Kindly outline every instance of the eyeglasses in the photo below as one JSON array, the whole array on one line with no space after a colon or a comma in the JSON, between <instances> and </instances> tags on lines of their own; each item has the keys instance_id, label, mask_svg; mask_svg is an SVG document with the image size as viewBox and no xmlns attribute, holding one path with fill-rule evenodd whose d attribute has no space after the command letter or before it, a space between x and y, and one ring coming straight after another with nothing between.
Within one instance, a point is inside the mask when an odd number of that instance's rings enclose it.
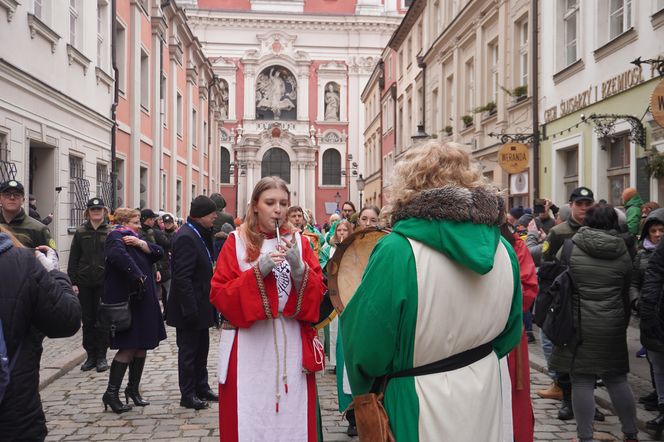
<instances>
[{"instance_id":1,"label":"eyeglasses","mask_svg":"<svg viewBox=\"0 0 664 442\"><path fill-rule=\"evenodd\" d=\"M23 197L24 196L22 193L16 192L4 192L1 194L7 198L14 198L18 199Z\"/></svg>"}]
</instances>

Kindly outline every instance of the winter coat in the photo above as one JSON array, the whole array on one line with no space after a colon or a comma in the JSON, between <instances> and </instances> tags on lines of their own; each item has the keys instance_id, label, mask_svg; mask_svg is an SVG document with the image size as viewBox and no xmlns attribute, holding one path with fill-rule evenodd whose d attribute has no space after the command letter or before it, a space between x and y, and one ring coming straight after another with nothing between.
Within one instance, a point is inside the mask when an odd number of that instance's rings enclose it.
<instances>
[{"instance_id":1,"label":"winter coat","mask_svg":"<svg viewBox=\"0 0 664 442\"><path fill-rule=\"evenodd\" d=\"M48 227L27 215L22 207L20 211L8 224L5 220L0 209L0 224L3 224L10 228L16 237L25 247L32 248L43 245L56 249L57 247L55 242Z\"/></svg>"},{"instance_id":2,"label":"winter coat","mask_svg":"<svg viewBox=\"0 0 664 442\"><path fill-rule=\"evenodd\" d=\"M643 277L643 281L641 287L639 308L640 318L641 343L649 350L659 352L664 352L664 323L660 305L662 301L662 288L664 285L664 241L660 241L657 247L651 255ZM648 229L654 220L659 219L664 215L664 209L656 209L651 212L647 218L642 231L642 237L647 237Z\"/></svg>"},{"instance_id":3,"label":"winter coat","mask_svg":"<svg viewBox=\"0 0 664 442\"><path fill-rule=\"evenodd\" d=\"M78 299L73 293L69 280L65 274L56 270L47 272L35 257L33 250L14 247L7 235L0 233L0 277L4 283L0 294L0 317L10 359L14 356L20 344L21 346L17 361L11 376L11 380L0 408L0 440L44 440L48 432L39 394L39 371L43 337L55 338L72 336L79 330L81 318L81 307Z\"/></svg>"},{"instance_id":4,"label":"winter coat","mask_svg":"<svg viewBox=\"0 0 664 442\"><path fill-rule=\"evenodd\" d=\"M171 290L168 297L168 309L167 324L174 327L192 330L198 330L210 327L215 324L215 311L210 301L210 284L213 273L211 258L213 251L211 231L202 227L188 218L188 222L181 227L173 238L172 251L172 277ZM197 230L200 235L196 233L193 229Z\"/></svg>"},{"instance_id":5,"label":"winter coat","mask_svg":"<svg viewBox=\"0 0 664 442\"><path fill-rule=\"evenodd\" d=\"M570 268L576 287L573 296L574 321L577 326L577 335L582 341L574 353L568 348L554 347L550 365L552 369L565 373L595 374L601 376L608 374L626 374L629 370L626 330L630 315L629 291L632 263L624 239L614 232L583 227L572 238L574 245L570 259Z\"/></svg>"},{"instance_id":6,"label":"winter coat","mask_svg":"<svg viewBox=\"0 0 664 442\"><path fill-rule=\"evenodd\" d=\"M654 252L654 248L647 249L644 243L649 234L648 232L651 226L656 223L660 224L664 224L664 209L655 209L648 215L643 224L640 237L640 247L633 261L633 271L630 289L630 299L634 308L639 308L641 292L646 271L650 258ZM651 242L649 247L652 247Z\"/></svg>"},{"instance_id":7,"label":"winter coat","mask_svg":"<svg viewBox=\"0 0 664 442\"><path fill-rule=\"evenodd\" d=\"M563 245L566 239L572 238L577 232L581 226L570 216L569 220L557 225L551 229L542 245L542 261L553 261L556 255Z\"/></svg>"},{"instance_id":8,"label":"winter coat","mask_svg":"<svg viewBox=\"0 0 664 442\"><path fill-rule=\"evenodd\" d=\"M68 275L71 280L73 285L78 286L93 287L104 285L105 264L104 249L106 238L110 229L108 224L104 222L95 230L90 221L86 221L84 224L78 227L75 233L71 244L67 270Z\"/></svg>"},{"instance_id":9,"label":"winter coat","mask_svg":"<svg viewBox=\"0 0 664 442\"><path fill-rule=\"evenodd\" d=\"M160 271L161 277L160 283L166 282L171 279L170 256L172 242L171 238L173 237L167 235L161 230L156 227L153 230L154 237L157 245L161 246L164 252L164 256L163 257L158 264L158 270Z\"/></svg>"},{"instance_id":10,"label":"winter coat","mask_svg":"<svg viewBox=\"0 0 664 442\"><path fill-rule=\"evenodd\" d=\"M130 306L132 318L132 324L129 330L116 333L115 337L111 338L110 345L111 349L152 349L158 346L160 341L166 339L166 334L158 299L152 266L163 257L163 250L160 246L148 242L151 253L147 254L137 247L124 245L122 237L135 234L127 229L120 228L109 233L105 245L106 270L103 303L120 303L128 300L130 293L142 292L142 297L132 295ZM144 281L141 289L140 280Z\"/></svg>"},{"instance_id":11,"label":"winter coat","mask_svg":"<svg viewBox=\"0 0 664 442\"><path fill-rule=\"evenodd\" d=\"M632 235L637 235L639 231L641 219L641 207L644 203L640 196L637 194L625 203L626 215L626 219L628 230Z\"/></svg>"}]
</instances>

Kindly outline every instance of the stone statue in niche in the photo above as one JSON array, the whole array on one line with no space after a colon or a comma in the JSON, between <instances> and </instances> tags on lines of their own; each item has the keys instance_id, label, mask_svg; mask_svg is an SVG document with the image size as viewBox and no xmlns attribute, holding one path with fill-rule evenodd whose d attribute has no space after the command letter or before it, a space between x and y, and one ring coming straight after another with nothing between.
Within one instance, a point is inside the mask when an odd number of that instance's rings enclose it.
<instances>
[{"instance_id":1,"label":"stone statue in niche","mask_svg":"<svg viewBox=\"0 0 664 442\"><path fill-rule=\"evenodd\" d=\"M296 119L296 110L297 92L296 79L288 70L280 66L272 66L265 69L258 75L256 85L256 108L257 119L273 119L277 120L281 119L283 114L284 119Z\"/></svg>"},{"instance_id":2,"label":"stone statue in niche","mask_svg":"<svg viewBox=\"0 0 664 442\"><path fill-rule=\"evenodd\" d=\"M227 120L229 112L228 113L229 105L229 89L228 84L223 78L220 82L221 97L220 110L222 120Z\"/></svg>"},{"instance_id":3,"label":"stone statue in niche","mask_svg":"<svg viewBox=\"0 0 664 442\"><path fill-rule=\"evenodd\" d=\"M339 85L335 83L331 82L326 85L325 97L324 95L325 104L324 117L325 121L340 121L340 102Z\"/></svg>"}]
</instances>

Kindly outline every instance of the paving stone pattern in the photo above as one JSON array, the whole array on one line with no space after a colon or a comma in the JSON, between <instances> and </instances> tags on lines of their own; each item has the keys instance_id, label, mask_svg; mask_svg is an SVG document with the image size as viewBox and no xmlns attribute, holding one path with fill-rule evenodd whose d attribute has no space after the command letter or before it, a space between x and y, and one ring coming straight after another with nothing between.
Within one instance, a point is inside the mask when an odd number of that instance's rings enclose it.
<instances>
[{"instance_id":1,"label":"paving stone pattern","mask_svg":"<svg viewBox=\"0 0 664 442\"><path fill-rule=\"evenodd\" d=\"M49 431L48 441L101 440L148 440L155 442L170 440L187 441L219 441L218 405L214 402L209 409L199 411L189 410L178 406L180 397L177 380L177 349L174 329L168 328L168 338L155 350L149 352L141 388L145 398L151 401L151 405L144 407L135 407L132 411L119 415L104 410L101 399L107 383L108 373L81 372L78 364L41 390ZM536 418L535 439L539 441L571 441L575 436L575 421L562 422L556 419L558 401L545 400L533 395L533 404ZM319 390L325 440L329 442L356 441L345 434L346 423L337 411L336 390L336 379L332 373L319 376ZM50 367L55 363L67 359L81 359L80 338L64 340L45 340L44 362ZM603 409L607 414L607 422L595 424L597 440L608 441L619 441L621 436L620 426L616 417L607 410ZM211 384L216 384L216 344L218 340L218 330L211 330L209 365ZM533 392L549 384L549 377L534 368L531 372ZM645 432L640 432L641 441L651 441Z\"/></svg>"}]
</instances>

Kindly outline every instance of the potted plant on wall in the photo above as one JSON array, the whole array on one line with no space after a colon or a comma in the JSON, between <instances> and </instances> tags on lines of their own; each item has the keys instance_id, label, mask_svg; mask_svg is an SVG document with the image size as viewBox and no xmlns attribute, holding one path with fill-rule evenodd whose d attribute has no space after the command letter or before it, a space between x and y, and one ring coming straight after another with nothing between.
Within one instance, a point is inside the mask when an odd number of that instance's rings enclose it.
<instances>
[{"instance_id":1,"label":"potted plant on wall","mask_svg":"<svg viewBox=\"0 0 664 442\"><path fill-rule=\"evenodd\" d=\"M516 86L512 91L512 95L517 103L527 98L527 85Z\"/></svg>"},{"instance_id":2,"label":"potted plant on wall","mask_svg":"<svg viewBox=\"0 0 664 442\"><path fill-rule=\"evenodd\" d=\"M657 149L653 147L647 152L648 159L645 165L645 169L649 176L653 177L658 179L664 177L664 154L660 153Z\"/></svg>"},{"instance_id":3,"label":"potted plant on wall","mask_svg":"<svg viewBox=\"0 0 664 442\"><path fill-rule=\"evenodd\" d=\"M466 114L461 117L464 125L464 128L467 128L473 125L473 119L472 115L470 115Z\"/></svg>"},{"instance_id":4,"label":"potted plant on wall","mask_svg":"<svg viewBox=\"0 0 664 442\"><path fill-rule=\"evenodd\" d=\"M449 125L445 126L444 130L447 136L451 136L453 132L453 127Z\"/></svg>"}]
</instances>

